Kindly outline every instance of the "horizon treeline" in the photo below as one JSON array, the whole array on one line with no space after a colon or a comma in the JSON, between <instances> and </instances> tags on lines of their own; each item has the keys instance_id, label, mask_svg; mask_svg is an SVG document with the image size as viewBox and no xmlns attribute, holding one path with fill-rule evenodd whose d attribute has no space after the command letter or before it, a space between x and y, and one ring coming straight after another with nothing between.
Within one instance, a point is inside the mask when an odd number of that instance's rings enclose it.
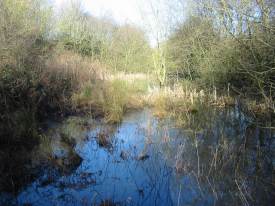
<instances>
[{"instance_id":1,"label":"horizon treeline","mask_svg":"<svg viewBox=\"0 0 275 206\"><path fill-rule=\"evenodd\" d=\"M116 81L104 83L105 76L117 73L141 73L151 76L151 83L158 87L170 86L171 82L183 86L188 83L193 88L207 90L217 90L219 94L236 95L260 102L264 102L267 108L274 111L275 81L275 4L273 0L187 0L188 14L171 29L167 24L168 35L164 41L160 42L152 49L145 31L133 25L128 24L118 25L111 19L95 17L85 11L80 1L70 1L57 13L48 0L0 0L0 108L1 112L0 121L0 142L21 141L37 135L37 123L52 113L61 114L79 109L84 103L89 105L89 110L98 110L117 120L121 120L122 115L127 105L127 94L136 91L146 91L148 82L134 82L140 84L138 89L130 86L121 81ZM165 14L174 18L173 9L168 8ZM175 0L175 6L186 1ZM159 5L151 5L152 10Z\"/></svg>"},{"instance_id":2,"label":"horizon treeline","mask_svg":"<svg viewBox=\"0 0 275 206\"><path fill-rule=\"evenodd\" d=\"M0 121L0 139L6 143L14 139L19 140L37 135L37 120L42 119L52 113L61 113L72 110L74 103L74 96L82 92L86 85L99 79L106 73L121 72L148 72L151 64L151 49L143 31L133 25L118 25L111 20L97 18L85 12L80 1L70 1L58 14L47 0L0 0L0 108L1 112Z\"/></svg>"},{"instance_id":3,"label":"horizon treeline","mask_svg":"<svg viewBox=\"0 0 275 206\"><path fill-rule=\"evenodd\" d=\"M164 45L167 49L167 57L170 64L167 68L175 74L178 74L181 79L186 79L198 85L209 88L216 87L222 91L230 89L239 95L259 100L263 98L274 108L275 82L275 2L271 0L231 0L227 1L223 0L194 0L192 8L185 21L176 28Z\"/></svg>"}]
</instances>

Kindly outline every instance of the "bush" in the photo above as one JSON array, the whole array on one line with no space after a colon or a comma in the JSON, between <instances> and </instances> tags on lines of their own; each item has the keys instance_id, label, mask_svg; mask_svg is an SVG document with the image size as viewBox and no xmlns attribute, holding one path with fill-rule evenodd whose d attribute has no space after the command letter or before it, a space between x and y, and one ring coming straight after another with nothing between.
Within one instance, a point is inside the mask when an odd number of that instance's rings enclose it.
<instances>
[{"instance_id":1,"label":"bush","mask_svg":"<svg viewBox=\"0 0 275 206\"><path fill-rule=\"evenodd\" d=\"M231 91L240 95L257 100L264 100L271 108L275 93L274 87L275 81L275 58L275 42L274 5L268 1L260 1L254 4L250 1L233 1L229 3L225 1L218 4L214 1L199 1L189 18L178 27L180 28L173 33L167 42L170 73L177 73L177 78L187 79L204 87L209 88L217 87L222 93L230 87ZM246 18L250 16L253 18Z\"/></svg>"}]
</instances>

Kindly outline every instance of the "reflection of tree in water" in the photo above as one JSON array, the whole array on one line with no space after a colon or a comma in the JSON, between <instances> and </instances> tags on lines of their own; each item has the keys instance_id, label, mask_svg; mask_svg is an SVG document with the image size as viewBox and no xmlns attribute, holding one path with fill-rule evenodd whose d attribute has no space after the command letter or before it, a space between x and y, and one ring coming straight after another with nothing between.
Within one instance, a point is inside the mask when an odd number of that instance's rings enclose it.
<instances>
[{"instance_id":1,"label":"reflection of tree in water","mask_svg":"<svg viewBox=\"0 0 275 206\"><path fill-rule=\"evenodd\" d=\"M272 202L272 196L274 196L274 185L272 185L272 153L274 150L268 146L272 144L272 135L271 130L265 129L260 129L255 126L251 126L244 120L240 114L236 114L230 110L221 112L207 113L208 121L197 122L206 118L194 117L197 121L196 130L193 128L185 134L182 142L176 146L178 148L176 154L176 170L184 179L187 175L198 180L198 185L201 192L201 199L204 199L206 194L212 194L216 203L221 204L225 202L245 205L254 204L258 205Z\"/></svg>"},{"instance_id":2,"label":"reflection of tree in water","mask_svg":"<svg viewBox=\"0 0 275 206\"><path fill-rule=\"evenodd\" d=\"M76 170L66 175L60 175L53 179L47 178L55 174L48 169L49 174L40 178L25 191L21 195L23 200L30 198L29 194L52 204L61 204L102 205L106 204L115 205L209 205L215 204L220 205L264 205L272 202L274 191L272 183L272 161L274 149L271 145L274 138L271 130L258 128L233 110L223 111L211 111L197 112L191 119L193 123L183 129L175 127L173 120L157 120L146 112L140 113L134 113L120 125L113 125L99 124L92 129L86 128L86 137L76 144L75 150L83 160ZM107 147L100 146L98 140L98 134L103 134L107 136L111 146ZM83 135L83 130L79 133Z\"/></svg>"},{"instance_id":3,"label":"reflection of tree in water","mask_svg":"<svg viewBox=\"0 0 275 206\"><path fill-rule=\"evenodd\" d=\"M17 193L20 188L26 184L31 182L34 178L36 172L32 170L31 165L31 155L30 155L28 150L26 149L19 148L13 147L14 148L9 148L1 150L0 155L0 192L4 191L8 192Z\"/></svg>"}]
</instances>

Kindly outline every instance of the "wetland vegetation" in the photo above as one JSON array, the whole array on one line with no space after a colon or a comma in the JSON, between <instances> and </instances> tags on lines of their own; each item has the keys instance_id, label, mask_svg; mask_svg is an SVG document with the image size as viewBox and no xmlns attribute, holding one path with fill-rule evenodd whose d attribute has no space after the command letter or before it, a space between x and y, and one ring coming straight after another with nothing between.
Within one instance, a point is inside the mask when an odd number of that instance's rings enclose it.
<instances>
[{"instance_id":1,"label":"wetland vegetation","mask_svg":"<svg viewBox=\"0 0 275 206\"><path fill-rule=\"evenodd\" d=\"M142 1L140 12L143 17L143 26L130 23L118 23L111 17L98 17L86 10L85 1L66 0L61 9L55 8L54 1L42 0L0 0L0 198L0 205L272 205L275 200L275 4L273 0L174 0L170 1L160 0Z\"/></svg>"}]
</instances>

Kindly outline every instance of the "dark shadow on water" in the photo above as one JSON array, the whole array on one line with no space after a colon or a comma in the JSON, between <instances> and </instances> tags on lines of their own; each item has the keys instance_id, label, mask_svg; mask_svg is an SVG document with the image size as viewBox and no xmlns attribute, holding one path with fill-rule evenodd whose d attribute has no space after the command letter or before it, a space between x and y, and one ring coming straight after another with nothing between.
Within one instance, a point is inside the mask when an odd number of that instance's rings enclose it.
<instances>
[{"instance_id":1,"label":"dark shadow on water","mask_svg":"<svg viewBox=\"0 0 275 206\"><path fill-rule=\"evenodd\" d=\"M152 115L150 110L144 110L127 114L120 125L107 125L99 121L85 120L69 119L63 123L55 126L48 134L51 140L43 143L37 148L35 158L29 158L40 166L39 175L21 185L21 190L15 195L5 192L0 193L0 205L118 205L239 205L271 205L275 200L274 180L275 154L275 134L272 129L260 128L250 119L235 109L221 110L213 110L198 112L189 119L188 126L178 126L177 122L168 118L164 120L158 120Z\"/></svg>"}]
</instances>

